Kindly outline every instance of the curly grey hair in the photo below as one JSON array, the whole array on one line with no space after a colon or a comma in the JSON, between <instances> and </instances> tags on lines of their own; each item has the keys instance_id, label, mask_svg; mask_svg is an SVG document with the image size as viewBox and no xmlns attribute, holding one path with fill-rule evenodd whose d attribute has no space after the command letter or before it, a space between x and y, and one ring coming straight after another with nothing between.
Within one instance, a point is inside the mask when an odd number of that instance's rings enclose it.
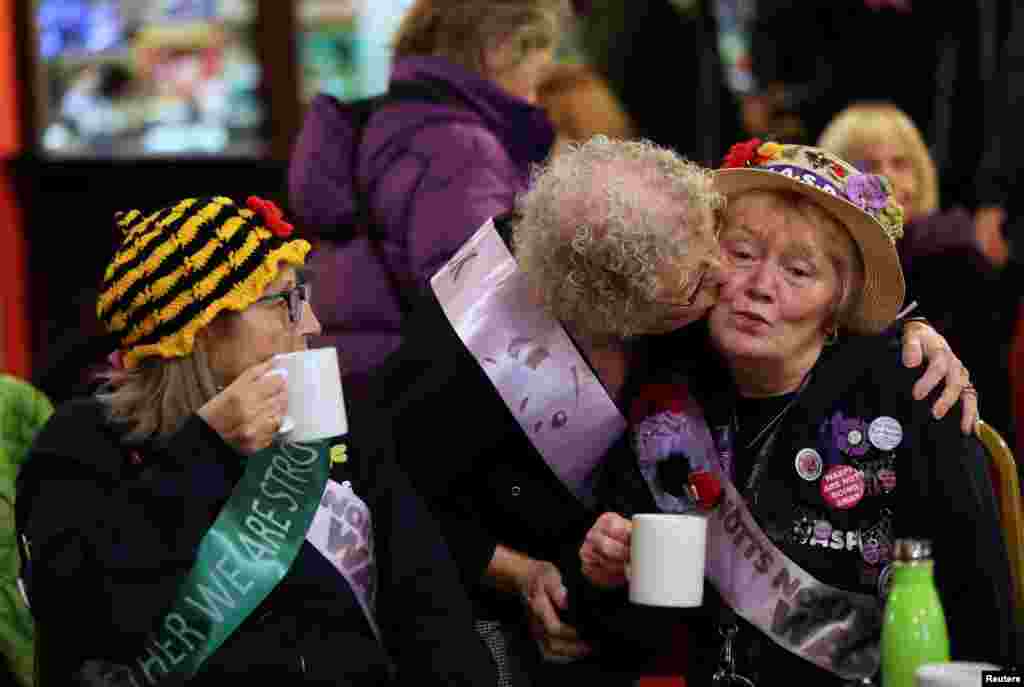
<instances>
[{"instance_id":1,"label":"curly grey hair","mask_svg":"<svg viewBox=\"0 0 1024 687\"><path fill-rule=\"evenodd\" d=\"M683 294L702 265L717 260L718 250L714 235L716 218L725 201L712 187L710 172L667 149L646 141L623 141L597 136L582 144L573 145L534 170L531 188L516 201L519 219L512 238L518 262L532 288L552 316L570 325L575 332L594 341L626 338L654 331L665 316L665 294Z\"/></svg>"}]
</instances>

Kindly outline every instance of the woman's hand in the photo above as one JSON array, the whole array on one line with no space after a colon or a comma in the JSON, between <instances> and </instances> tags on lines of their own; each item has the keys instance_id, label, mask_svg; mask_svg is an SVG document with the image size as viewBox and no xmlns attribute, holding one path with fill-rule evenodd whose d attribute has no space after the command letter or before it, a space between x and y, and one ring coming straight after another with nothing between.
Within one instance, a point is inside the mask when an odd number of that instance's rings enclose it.
<instances>
[{"instance_id":1,"label":"woman's hand","mask_svg":"<svg viewBox=\"0 0 1024 687\"><path fill-rule=\"evenodd\" d=\"M583 573L592 584L606 588L612 588L624 585L628 579L627 567L629 562L632 522L614 512L608 512L601 515L587 534L580 551Z\"/></svg>"},{"instance_id":2,"label":"woman's hand","mask_svg":"<svg viewBox=\"0 0 1024 687\"><path fill-rule=\"evenodd\" d=\"M198 414L230 445L244 455L250 455L270 445L278 432L287 410L287 388L285 376L274 370L274 364L272 360L251 367L199 409Z\"/></svg>"},{"instance_id":3,"label":"woman's hand","mask_svg":"<svg viewBox=\"0 0 1024 687\"><path fill-rule=\"evenodd\" d=\"M563 584L561 575L557 567L547 561L531 560L527 567L527 572L521 583L520 592L527 607L530 630L546 659L554 661L568 661L588 655L592 649L587 643L580 639L575 628L563 622L559 616L559 610L567 609L567 591Z\"/></svg>"},{"instance_id":4,"label":"woman's hand","mask_svg":"<svg viewBox=\"0 0 1024 687\"><path fill-rule=\"evenodd\" d=\"M926 397L940 382L944 382L943 392L932 408L934 417L939 420L951 409L958 399L963 398L961 428L964 435L971 435L979 417L977 393L970 383L969 373L941 335L928 324L918 321L910 321L903 326L903 363L911 369L920 365L923 359L928 359L928 366L924 374L913 386L913 398L920 400Z\"/></svg>"}]
</instances>

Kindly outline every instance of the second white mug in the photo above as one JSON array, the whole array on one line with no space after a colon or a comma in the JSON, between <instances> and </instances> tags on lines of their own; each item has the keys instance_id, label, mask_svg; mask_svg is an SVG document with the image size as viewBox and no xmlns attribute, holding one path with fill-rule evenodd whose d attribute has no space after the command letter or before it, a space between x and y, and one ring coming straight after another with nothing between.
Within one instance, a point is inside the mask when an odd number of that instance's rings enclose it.
<instances>
[{"instance_id":1,"label":"second white mug","mask_svg":"<svg viewBox=\"0 0 1024 687\"><path fill-rule=\"evenodd\" d=\"M655 606L684 607L696 607L701 605L703 598L707 517L699 514L638 514L632 518L631 553L629 596L633 603Z\"/></svg>"}]
</instances>

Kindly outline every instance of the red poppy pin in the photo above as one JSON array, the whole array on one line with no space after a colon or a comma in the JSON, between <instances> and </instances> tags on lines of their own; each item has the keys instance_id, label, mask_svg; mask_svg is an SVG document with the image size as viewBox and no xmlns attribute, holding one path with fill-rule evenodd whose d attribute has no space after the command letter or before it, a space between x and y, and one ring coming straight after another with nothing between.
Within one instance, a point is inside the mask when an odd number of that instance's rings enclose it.
<instances>
[{"instance_id":1,"label":"red poppy pin","mask_svg":"<svg viewBox=\"0 0 1024 687\"><path fill-rule=\"evenodd\" d=\"M272 201L262 199L256 196L250 196L246 203L248 208L262 216L265 225L273 234L279 238L288 238L292 233L294 229L293 225L285 221L283 213L277 205Z\"/></svg>"}]
</instances>

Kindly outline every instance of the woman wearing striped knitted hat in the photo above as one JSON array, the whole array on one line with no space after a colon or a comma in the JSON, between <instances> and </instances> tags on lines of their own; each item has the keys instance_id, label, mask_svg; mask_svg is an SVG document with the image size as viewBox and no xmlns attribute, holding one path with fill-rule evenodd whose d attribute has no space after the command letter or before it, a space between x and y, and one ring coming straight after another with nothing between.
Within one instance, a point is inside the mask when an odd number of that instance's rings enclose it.
<instances>
[{"instance_id":1,"label":"woman wearing striped knitted hat","mask_svg":"<svg viewBox=\"0 0 1024 687\"><path fill-rule=\"evenodd\" d=\"M189 198L149 214L134 210L117 215L122 241L104 276L97 308L99 318L120 344L107 383L98 394L61 406L39 435L18 480L17 520L27 562L24 574L37 630L37 684L221 684L225 677L253 673L301 684L378 685L413 674L426 684L493 684L496 676L488 654L473 630L469 608L438 530L394 464L389 435L353 416L353 433L328 442L292 443L280 439L287 402L285 378L274 372L273 356L306 348L306 339L320 332L301 270L311 245L292 236L292 227L273 203L253 197L243 207L226 197Z\"/></svg>"}]
</instances>

